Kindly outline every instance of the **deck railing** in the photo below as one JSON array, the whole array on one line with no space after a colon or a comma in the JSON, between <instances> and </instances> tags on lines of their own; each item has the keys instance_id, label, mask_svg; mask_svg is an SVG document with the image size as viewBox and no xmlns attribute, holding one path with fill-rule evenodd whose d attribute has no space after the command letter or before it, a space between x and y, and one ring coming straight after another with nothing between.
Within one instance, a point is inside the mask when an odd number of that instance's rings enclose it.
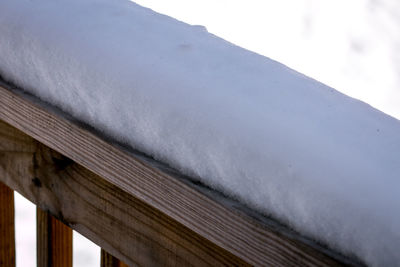
<instances>
[{"instance_id":1,"label":"deck railing","mask_svg":"<svg viewBox=\"0 0 400 267\"><path fill-rule=\"evenodd\" d=\"M190 266L224 266L267 265L274 266L303 265L334 266L346 264L355 265L360 264L344 257L290 230L286 227L252 210L233 200L195 182L160 163L140 153L115 142L56 109L2 82L0 86L0 182L5 183L0 186L0 266L15 266L13 189L17 191L38 206L37 215L37 266L72 266L72 228L102 247L101 266L124 266L117 258L131 266Z\"/></svg>"},{"instance_id":2,"label":"deck railing","mask_svg":"<svg viewBox=\"0 0 400 267\"><path fill-rule=\"evenodd\" d=\"M71 267L73 262L73 249L72 229L54 217L48 212L37 207L36 214L37 224L37 266L44 267L56 266L57 267ZM15 229L14 191L2 182L0 182L0 267L14 267L16 263ZM127 265L102 249L100 256L101 267L126 267ZM1 133L8 132L3 130L8 130L12 133L16 131L4 123L0 122ZM2 166L3 175L5 170L4 166L7 164L4 155L0 159ZM34 177L33 184L40 187L40 181ZM3 138L0 148L4 148L4 135ZM0 155L5 152L2 150Z\"/></svg>"},{"instance_id":3,"label":"deck railing","mask_svg":"<svg viewBox=\"0 0 400 267\"><path fill-rule=\"evenodd\" d=\"M72 229L61 222L48 213L37 207L37 266L50 267L50 266L61 267L71 267L73 262L72 237ZM0 266L9 267L15 266L16 262L15 235L14 226L14 191L0 181ZM124 263L111 255L102 249L101 252L101 267L127 267Z\"/></svg>"}]
</instances>

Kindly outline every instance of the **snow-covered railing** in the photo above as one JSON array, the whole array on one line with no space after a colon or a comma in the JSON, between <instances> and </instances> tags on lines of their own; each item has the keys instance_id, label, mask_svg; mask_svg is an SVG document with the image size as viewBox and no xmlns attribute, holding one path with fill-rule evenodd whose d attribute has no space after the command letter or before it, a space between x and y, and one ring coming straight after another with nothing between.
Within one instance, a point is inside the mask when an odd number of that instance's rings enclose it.
<instances>
[{"instance_id":1,"label":"snow-covered railing","mask_svg":"<svg viewBox=\"0 0 400 267\"><path fill-rule=\"evenodd\" d=\"M0 118L2 122L1 179L9 187L20 192L40 207L129 264L158 265L207 264L237 265L244 264L265 265L358 263L338 255L334 250L373 266L391 266L400 264L400 190L400 125L399 121L277 62L236 46L211 34L203 27L189 25L139 6L127 0L1 0L0 5L0 74L5 82L0 91ZM11 83L21 89L12 89Z\"/></svg>"},{"instance_id":2,"label":"snow-covered railing","mask_svg":"<svg viewBox=\"0 0 400 267\"><path fill-rule=\"evenodd\" d=\"M0 180L10 188L2 191L1 211L12 210L12 190L16 190L38 206L38 266L59 266L49 264L58 260L62 266L70 266L72 254L69 228L56 223L54 218L50 219L45 211L88 238L129 265L159 266L206 265L303 265L333 266L343 263L356 263L327 249L260 214L250 210L243 205L208 188L193 182L162 164L140 153L113 142L87 126L72 120L69 116L31 96L25 94L3 83L0 87ZM0 227L5 234L0 239L0 262L6 262L4 266L12 266L14 249L12 245L12 212L2 213ZM108 263L114 258L103 251L103 261ZM52 242L60 239L64 242ZM52 231L50 226L56 224Z\"/></svg>"}]
</instances>

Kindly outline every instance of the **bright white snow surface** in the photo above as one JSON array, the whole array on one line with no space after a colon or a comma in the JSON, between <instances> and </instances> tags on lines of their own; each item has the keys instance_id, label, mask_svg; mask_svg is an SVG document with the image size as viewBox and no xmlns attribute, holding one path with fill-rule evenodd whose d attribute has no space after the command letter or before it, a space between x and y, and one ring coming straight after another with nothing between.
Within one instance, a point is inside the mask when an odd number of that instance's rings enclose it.
<instances>
[{"instance_id":1,"label":"bright white snow surface","mask_svg":"<svg viewBox=\"0 0 400 267\"><path fill-rule=\"evenodd\" d=\"M301 232L348 254L353 254L372 266L400 265L400 122L361 102L346 96L279 63L236 46L208 33L204 27L188 25L124 0L0 0L0 74L8 80L114 137L200 180L214 188L235 197L250 206L279 219Z\"/></svg>"}]
</instances>

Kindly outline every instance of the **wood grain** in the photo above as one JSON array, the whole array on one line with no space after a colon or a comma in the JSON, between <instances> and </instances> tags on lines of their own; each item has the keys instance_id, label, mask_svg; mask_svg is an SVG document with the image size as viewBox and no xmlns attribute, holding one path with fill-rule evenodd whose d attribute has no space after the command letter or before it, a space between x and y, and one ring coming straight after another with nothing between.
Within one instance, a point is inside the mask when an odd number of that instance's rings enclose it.
<instances>
[{"instance_id":1,"label":"wood grain","mask_svg":"<svg viewBox=\"0 0 400 267\"><path fill-rule=\"evenodd\" d=\"M0 182L0 266L4 266L11 267L15 266L15 242L14 209L14 191L4 184Z\"/></svg>"},{"instance_id":2,"label":"wood grain","mask_svg":"<svg viewBox=\"0 0 400 267\"><path fill-rule=\"evenodd\" d=\"M124 263L113 256L105 251L104 249L101 249L101 267L128 267L128 265L124 264Z\"/></svg>"},{"instance_id":3,"label":"wood grain","mask_svg":"<svg viewBox=\"0 0 400 267\"><path fill-rule=\"evenodd\" d=\"M216 266L237 265L246 266L245 262L192 231L159 211L134 197L69 159L41 144L32 139L32 147L36 147L36 151L32 153L5 153L1 160L3 166L0 170L0 179L38 205L41 209L49 211L53 215L97 244L131 266ZM49 250L50 242L42 233L42 242L38 243L38 254L39 266L47 266L43 264L52 260L49 253L40 253ZM50 232L47 221L47 214L38 210L38 231ZM17 141L10 137L0 137L1 142L17 142L24 133L17 131ZM0 122L0 128L12 127Z\"/></svg>"},{"instance_id":4,"label":"wood grain","mask_svg":"<svg viewBox=\"0 0 400 267\"><path fill-rule=\"evenodd\" d=\"M337 265L339 260L346 263L357 264L357 262L349 260L289 231L287 235L281 228L273 228L263 219L256 219L264 216L250 216L241 209L234 209L231 200L223 200L219 197L214 198L198 190L188 182L168 170L162 165L132 150L127 151L118 146L79 126L66 116L48 107L44 108L40 101L25 96L0 86L0 88L0 119L21 130L25 133L88 169L102 179L115 186L114 190L123 190L129 195L149 206L148 210L156 210L171 220L176 222L197 234L202 239L229 253L246 262L253 265L274 265L278 266L299 265ZM105 244L105 248L129 264L135 262L129 261L129 254L121 255L121 248ZM175 246L168 251L176 251ZM62 206L64 202L60 202L57 206ZM29 191L26 187L20 189ZM76 225L77 230L82 226ZM27 194L36 195L28 191ZM66 220L73 224L73 220ZM35 197L41 199L40 195ZM188 259L184 256L182 260Z\"/></svg>"},{"instance_id":5,"label":"wood grain","mask_svg":"<svg viewBox=\"0 0 400 267\"><path fill-rule=\"evenodd\" d=\"M73 252L72 247L72 229L68 227L45 211L43 211L39 208L37 208L37 266L50 267L72 267Z\"/></svg>"}]
</instances>

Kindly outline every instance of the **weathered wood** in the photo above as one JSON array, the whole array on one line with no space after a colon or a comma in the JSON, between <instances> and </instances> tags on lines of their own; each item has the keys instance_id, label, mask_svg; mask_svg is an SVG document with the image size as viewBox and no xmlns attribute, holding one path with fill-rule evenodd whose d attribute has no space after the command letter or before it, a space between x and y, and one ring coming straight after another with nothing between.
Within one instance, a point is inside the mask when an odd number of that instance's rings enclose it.
<instances>
[{"instance_id":1,"label":"weathered wood","mask_svg":"<svg viewBox=\"0 0 400 267\"><path fill-rule=\"evenodd\" d=\"M48 215L50 217L51 231L51 238L50 236L51 244L51 250L50 252L52 256L51 259L51 266L58 267L72 267L73 257L73 236L72 229L67 226L60 221L56 219L52 216Z\"/></svg>"},{"instance_id":2,"label":"weathered wood","mask_svg":"<svg viewBox=\"0 0 400 267\"><path fill-rule=\"evenodd\" d=\"M37 208L36 215L37 224L36 228L37 228L36 232L37 236L37 266L40 266L47 267L51 266L51 256L50 251L51 251L50 247L51 247L49 235L50 230L49 229L50 225L48 221L49 221L49 215L48 213L43 211L39 208Z\"/></svg>"},{"instance_id":3,"label":"weathered wood","mask_svg":"<svg viewBox=\"0 0 400 267\"><path fill-rule=\"evenodd\" d=\"M65 225L63 223L56 219L47 212L37 208L37 266L50 267L72 267L72 262L73 256L72 251L72 229Z\"/></svg>"},{"instance_id":4,"label":"weathered wood","mask_svg":"<svg viewBox=\"0 0 400 267\"><path fill-rule=\"evenodd\" d=\"M0 180L5 177L4 181L29 199L91 240L131 266L139 265L144 266L171 266L192 265L196 266L246 265L242 260L195 233L181 224L101 178L88 170L56 152L31 139L37 150L33 153L5 153L0 162L9 162L0 169ZM50 259L39 253L47 250L48 245L43 242L38 245L38 260L49 263ZM48 227L42 223L43 212L38 211L38 229L49 232ZM0 137L1 142L19 142L11 137L5 138ZM12 127L0 122L0 128ZM25 135L21 132L15 132L16 136Z\"/></svg>"},{"instance_id":5,"label":"weathered wood","mask_svg":"<svg viewBox=\"0 0 400 267\"><path fill-rule=\"evenodd\" d=\"M124 263L113 256L105 251L106 250L101 249L101 267L128 267L128 265L124 264Z\"/></svg>"},{"instance_id":6,"label":"weathered wood","mask_svg":"<svg viewBox=\"0 0 400 267\"><path fill-rule=\"evenodd\" d=\"M15 266L15 241L14 208L14 193L12 189L0 182L0 266L5 266L10 267Z\"/></svg>"},{"instance_id":7,"label":"weathered wood","mask_svg":"<svg viewBox=\"0 0 400 267\"><path fill-rule=\"evenodd\" d=\"M144 263L151 258L153 264L161 262L166 265L176 265L188 263L195 259L194 264L233 262L237 264L242 260L255 265L335 265L339 263L332 256L343 261L347 260L291 232L278 227L273 228L262 216L247 213L240 209L235 208L231 201L221 197L211 197L198 190L189 182L173 173L162 165L132 150L128 152L120 147L113 145L57 113L39 105L37 101L0 87L0 119L7 122L55 150L87 168L90 172L78 165L62 161L61 167L46 168L36 162L35 177L39 179L41 187L35 186L32 182L15 184L15 188L37 203L68 223L74 228L130 265L137 262L133 255L139 255ZM154 244L159 244L152 253L148 253ZM57 161L50 164L57 166ZM31 181L32 176L24 181Z\"/></svg>"}]
</instances>

